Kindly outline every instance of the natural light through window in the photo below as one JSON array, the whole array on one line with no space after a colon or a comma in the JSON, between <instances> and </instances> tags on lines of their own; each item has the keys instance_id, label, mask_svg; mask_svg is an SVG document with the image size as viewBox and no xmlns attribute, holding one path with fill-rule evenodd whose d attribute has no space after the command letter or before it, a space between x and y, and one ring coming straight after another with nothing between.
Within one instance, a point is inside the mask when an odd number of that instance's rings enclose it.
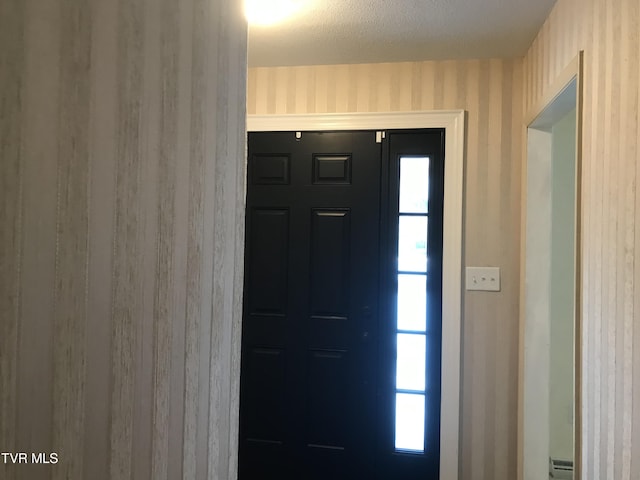
<instances>
[{"instance_id":1,"label":"natural light through window","mask_svg":"<svg viewBox=\"0 0 640 480\"><path fill-rule=\"evenodd\" d=\"M427 288L428 267L427 256L428 208L429 157L400 157L400 164L398 231L397 306L396 341L395 441L395 450L423 454L425 447L426 362Z\"/></svg>"},{"instance_id":2,"label":"natural light through window","mask_svg":"<svg viewBox=\"0 0 640 480\"><path fill-rule=\"evenodd\" d=\"M400 177L400 190L399 207L401 212L406 213L428 213L428 179L429 159L426 157L403 157L401 166Z\"/></svg>"},{"instance_id":3,"label":"natural light through window","mask_svg":"<svg viewBox=\"0 0 640 480\"><path fill-rule=\"evenodd\" d=\"M401 214L399 221L399 252L398 267L399 271L414 272L426 272L427 266L427 224L428 220L426 216L406 216Z\"/></svg>"},{"instance_id":4,"label":"natural light through window","mask_svg":"<svg viewBox=\"0 0 640 480\"><path fill-rule=\"evenodd\" d=\"M424 452L424 442L425 404L424 395L396 393L396 418L395 447L398 450Z\"/></svg>"},{"instance_id":5,"label":"natural light through window","mask_svg":"<svg viewBox=\"0 0 640 480\"><path fill-rule=\"evenodd\" d=\"M406 334L402 333L397 335L397 365L396 388L400 390L417 391L424 391L425 387L425 335Z\"/></svg>"},{"instance_id":6,"label":"natural light through window","mask_svg":"<svg viewBox=\"0 0 640 480\"><path fill-rule=\"evenodd\" d=\"M426 275L419 275L399 274L398 279L397 330L424 332L426 328Z\"/></svg>"}]
</instances>

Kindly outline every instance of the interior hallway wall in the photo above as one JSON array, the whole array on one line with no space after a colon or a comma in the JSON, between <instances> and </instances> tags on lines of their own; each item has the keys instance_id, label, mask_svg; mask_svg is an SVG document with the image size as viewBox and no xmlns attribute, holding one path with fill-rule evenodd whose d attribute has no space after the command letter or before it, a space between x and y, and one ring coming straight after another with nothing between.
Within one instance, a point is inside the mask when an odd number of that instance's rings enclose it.
<instances>
[{"instance_id":1,"label":"interior hallway wall","mask_svg":"<svg viewBox=\"0 0 640 480\"><path fill-rule=\"evenodd\" d=\"M583 451L583 479L640 479L640 192L637 187L640 176L640 124L638 120L640 88L640 5L637 0L558 0L524 60L524 107L527 112L540 100L558 75L580 51L584 49L584 106L582 147L583 175L582 179L583 211L582 233L584 264L581 280L583 284L583 381L582 388L584 417L582 437Z\"/></svg>"},{"instance_id":2,"label":"interior hallway wall","mask_svg":"<svg viewBox=\"0 0 640 480\"><path fill-rule=\"evenodd\" d=\"M520 161L522 154L522 105L520 101L522 80L521 60L476 60L266 68L250 68L248 80L248 114L261 114L408 111L412 110L463 109L467 111L465 247L466 265L502 267L502 291L498 293L470 292L465 295L465 313L463 321L463 369L461 433L461 478L469 480L505 480L515 478L516 464L519 286L520 192Z\"/></svg>"},{"instance_id":3,"label":"interior hallway wall","mask_svg":"<svg viewBox=\"0 0 640 480\"><path fill-rule=\"evenodd\" d=\"M60 461L54 465L13 465L0 462L0 478L9 480L72 479L230 479L236 476L239 347L242 283L245 162L246 26L239 1L232 0L2 0L0 12L0 452L56 452Z\"/></svg>"}]
</instances>

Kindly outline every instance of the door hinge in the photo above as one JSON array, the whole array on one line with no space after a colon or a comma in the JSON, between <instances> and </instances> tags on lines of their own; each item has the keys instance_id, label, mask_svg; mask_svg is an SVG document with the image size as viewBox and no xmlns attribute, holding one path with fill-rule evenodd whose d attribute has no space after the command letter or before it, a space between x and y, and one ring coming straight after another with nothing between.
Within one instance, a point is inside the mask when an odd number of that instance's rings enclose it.
<instances>
[{"instance_id":1,"label":"door hinge","mask_svg":"<svg viewBox=\"0 0 640 480\"><path fill-rule=\"evenodd\" d=\"M376 131L376 143L382 143L382 138L383 140L386 136L386 135L385 131Z\"/></svg>"}]
</instances>

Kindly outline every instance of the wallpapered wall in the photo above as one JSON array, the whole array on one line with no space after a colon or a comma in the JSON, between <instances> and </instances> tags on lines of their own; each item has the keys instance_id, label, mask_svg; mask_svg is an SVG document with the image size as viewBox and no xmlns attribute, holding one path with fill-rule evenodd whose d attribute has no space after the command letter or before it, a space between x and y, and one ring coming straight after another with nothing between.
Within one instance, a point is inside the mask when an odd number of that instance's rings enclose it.
<instances>
[{"instance_id":1,"label":"wallpapered wall","mask_svg":"<svg viewBox=\"0 0 640 480\"><path fill-rule=\"evenodd\" d=\"M471 292L466 294L463 327L462 478L472 480L505 480L514 478L516 473L517 391L518 349L520 200L520 163L522 155L522 101L513 101L522 97L522 60L498 60L479 60L325 66L250 68L248 78L248 114L345 112L372 112L447 109L464 109L468 111L466 166L465 260L467 265L502 267L502 289L500 293Z\"/></svg>"},{"instance_id":2,"label":"wallpapered wall","mask_svg":"<svg viewBox=\"0 0 640 480\"><path fill-rule=\"evenodd\" d=\"M56 452L59 460L55 465L13 465L0 462L0 478L9 480L72 479L224 479L236 477L239 347L242 274L246 68L246 26L237 2L229 0L81 0L73 1L3 0L0 4L0 384L0 451L5 452Z\"/></svg>"},{"instance_id":3,"label":"wallpapered wall","mask_svg":"<svg viewBox=\"0 0 640 480\"><path fill-rule=\"evenodd\" d=\"M640 86L640 5L637 0L559 0L524 59L524 107L527 111L543 96L555 78L580 50L584 50L584 105L582 149L583 155L583 223L582 230L584 250L583 289L583 411L583 478L627 480L640 478L640 260L640 193L637 188L640 177L640 125L638 121Z\"/></svg>"},{"instance_id":4,"label":"wallpapered wall","mask_svg":"<svg viewBox=\"0 0 640 480\"><path fill-rule=\"evenodd\" d=\"M176 478L234 478L237 377L228 373L237 368L237 317L242 258L242 163L245 47L243 22L224 0L51 2L9 0L0 3L0 239L0 440L3 450L59 451L61 462L52 468L0 466L0 476L8 478ZM520 171L522 156L522 119L581 48L585 51L585 104L583 147L584 337L584 478L640 478L640 290L640 235L635 231L640 219L639 171L639 7L637 0L559 0L524 60L483 60L249 69L247 107L250 114L457 109L468 110L465 264L501 266L503 289L499 294L466 293L463 339L462 478L476 480L511 479L516 473Z\"/></svg>"}]
</instances>

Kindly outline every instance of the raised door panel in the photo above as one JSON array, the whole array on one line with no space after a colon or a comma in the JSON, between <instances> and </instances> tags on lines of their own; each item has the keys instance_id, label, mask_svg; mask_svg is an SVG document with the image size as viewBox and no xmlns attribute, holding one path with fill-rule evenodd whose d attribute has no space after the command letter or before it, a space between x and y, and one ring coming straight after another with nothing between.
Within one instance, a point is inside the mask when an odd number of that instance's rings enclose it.
<instances>
[{"instance_id":1,"label":"raised door panel","mask_svg":"<svg viewBox=\"0 0 640 480\"><path fill-rule=\"evenodd\" d=\"M249 311L252 316L285 316L287 311L287 294L289 215L288 209L270 209L256 208L251 211L250 248L250 261L247 273L249 280Z\"/></svg>"}]
</instances>

